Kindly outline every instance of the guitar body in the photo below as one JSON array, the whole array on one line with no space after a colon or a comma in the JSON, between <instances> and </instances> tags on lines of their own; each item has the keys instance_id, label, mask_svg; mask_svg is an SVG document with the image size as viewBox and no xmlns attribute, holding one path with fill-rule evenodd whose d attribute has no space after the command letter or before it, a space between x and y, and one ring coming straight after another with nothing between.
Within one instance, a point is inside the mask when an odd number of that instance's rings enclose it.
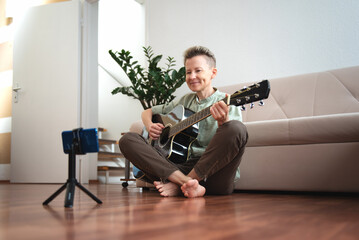
<instances>
[{"instance_id":1,"label":"guitar body","mask_svg":"<svg viewBox=\"0 0 359 240\"><path fill-rule=\"evenodd\" d=\"M161 123L165 126L159 139L150 141L153 146L171 161L175 163L181 163L185 162L188 158L189 153L189 149L192 143L196 138L198 134L198 124L195 124L178 133L171 137L168 136L170 128L176 124L184 120L195 113L185 108L181 105L175 107L171 112L166 115L158 114L153 115L152 121L155 123Z\"/></svg>"}]
</instances>

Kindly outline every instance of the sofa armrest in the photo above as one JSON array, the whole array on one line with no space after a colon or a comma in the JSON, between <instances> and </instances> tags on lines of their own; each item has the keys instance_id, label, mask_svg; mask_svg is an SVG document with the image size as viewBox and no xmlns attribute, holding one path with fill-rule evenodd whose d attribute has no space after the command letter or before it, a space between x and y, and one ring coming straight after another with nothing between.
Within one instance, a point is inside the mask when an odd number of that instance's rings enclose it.
<instances>
[{"instance_id":1,"label":"sofa armrest","mask_svg":"<svg viewBox=\"0 0 359 240\"><path fill-rule=\"evenodd\" d=\"M133 123L132 124L130 127L129 132L134 132L140 134L142 134L143 133L144 125L142 122L143 121L137 121Z\"/></svg>"}]
</instances>

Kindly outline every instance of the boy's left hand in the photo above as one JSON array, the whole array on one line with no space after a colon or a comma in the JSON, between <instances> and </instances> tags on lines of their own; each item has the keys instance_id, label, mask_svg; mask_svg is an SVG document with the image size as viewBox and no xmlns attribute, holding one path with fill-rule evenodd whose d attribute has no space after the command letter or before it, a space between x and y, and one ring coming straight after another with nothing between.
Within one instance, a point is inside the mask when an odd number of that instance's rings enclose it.
<instances>
[{"instance_id":1,"label":"boy's left hand","mask_svg":"<svg viewBox=\"0 0 359 240\"><path fill-rule=\"evenodd\" d=\"M221 101L212 105L211 109L210 107L210 112L214 119L218 122L218 126L220 126L226 122L229 121L229 106L227 105L222 101Z\"/></svg>"}]
</instances>

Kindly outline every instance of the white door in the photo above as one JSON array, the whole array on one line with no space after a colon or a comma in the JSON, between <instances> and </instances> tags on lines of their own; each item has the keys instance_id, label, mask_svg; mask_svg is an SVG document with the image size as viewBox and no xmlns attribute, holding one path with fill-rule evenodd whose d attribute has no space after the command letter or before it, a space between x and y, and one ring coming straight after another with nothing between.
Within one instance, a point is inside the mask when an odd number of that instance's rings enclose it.
<instances>
[{"instance_id":1,"label":"white door","mask_svg":"<svg viewBox=\"0 0 359 240\"><path fill-rule=\"evenodd\" d=\"M17 93L13 93L12 133L11 150L11 182L46 183L56 183L64 182L67 178L67 157L62 150L61 131L70 130L80 126L81 82L81 28L80 24L81 8L79 1L69 1L34 7L27 11L19 22L15 22L17 28L14 39L13 88L20 88Z\"/></svg>"}]
</instances>

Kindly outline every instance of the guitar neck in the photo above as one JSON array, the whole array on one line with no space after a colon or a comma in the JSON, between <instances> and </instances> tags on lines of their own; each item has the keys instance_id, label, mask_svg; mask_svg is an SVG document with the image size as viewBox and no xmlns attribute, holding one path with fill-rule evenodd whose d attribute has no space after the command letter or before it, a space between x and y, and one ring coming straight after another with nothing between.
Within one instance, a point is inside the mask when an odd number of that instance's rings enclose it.
<instances>
[{"instance_id":1,"label":"guitar neck","mask_svg":"<svg viewBox=\"0 0 359 240\"><path fill-rule=\"evenodd\" d=\"M180 132L181 132L189 127L206 118L210 116L211 115L210 110L210 108L211 106L208 107L192 115L178 123L171 127L169 134L169 137L171 137Z\"/></svg>"}]
</instances>

